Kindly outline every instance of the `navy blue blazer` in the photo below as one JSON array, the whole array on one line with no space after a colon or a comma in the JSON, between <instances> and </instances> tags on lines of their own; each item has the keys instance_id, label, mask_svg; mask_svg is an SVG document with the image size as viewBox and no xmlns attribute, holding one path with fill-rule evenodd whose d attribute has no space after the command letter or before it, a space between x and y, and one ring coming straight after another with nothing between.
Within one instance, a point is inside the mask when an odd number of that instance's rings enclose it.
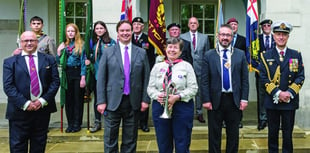
<instances>
[{"instance_id":1,"label":"navy blue blazer","mask_svg":"<svg viewBox=\"0 0 310 153\"><path fill-rule=\"evenodd\" d=\"M284 59L282 63L279 58L279 54L275 47L271 50L260 54L263 56L261 64L261 73L260 71L261 82L266 89L266 95L264 100L264 104L265 108L269 109L286 110L291 110L298 109L299 105L299 91L303 84L305 78L304 73L304 68L301 53L295 50L287 48ZM294 98L288 103L282 103L274 104L273 97L279 90L286 91L290 92ZM278 65L280 68L280 76L277 80L272 81L276 72ZM292 65L292 61L298 61L298 65Z\"/></svg>"},{"instance_id":2,"label":"navy blue blazer","mask_svg":"<svg viewBox=\"0 0 310 153\"><path fill-rule=\"evenodd\" d=\"M29 112L22 109L25 103L30 99L30 77L29 73L25 59L21 54L4 59L3 68L3 85L4 91L8 98L7 110L6 111L6 118L10 120L17 119L21 119L25 118L31 114L37 113L36 114L40 115L40 114L56 112L57 110L55 101L55 97L57 93L60 83L58 70L55 58L50 55L38 52L38 70L39 76L43 91L41 97L47 101L48 105L45 106L37 111Z\"/></svg>"},{"instance_id":3,"label":"navy blue blazer","mask_svg":"<svg viewBox=\"0 0 310 153\"><path fill-rule=\"evenodd\" d=\"M208 51L204 57L202 66L203 68L201 74L201 84L200 84L202 103L211 102L214 110L218 109L220 105L222 90L222 79L220 55L217 53L216 49L212 49ZM240 108L240 100L248 100L249 90L249 82L247 62L244 52L242 50L235 48L231 56L231 77L234 102L237 108Z\"/></svg>"}]
</instances>

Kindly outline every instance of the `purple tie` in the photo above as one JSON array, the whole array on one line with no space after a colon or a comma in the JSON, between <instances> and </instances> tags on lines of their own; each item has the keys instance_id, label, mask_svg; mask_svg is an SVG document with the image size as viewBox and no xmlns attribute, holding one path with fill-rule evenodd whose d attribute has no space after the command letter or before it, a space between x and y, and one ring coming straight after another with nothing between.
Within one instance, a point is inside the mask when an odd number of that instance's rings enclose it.
<instances>
[{"instance_id":1,"label":"purple tie","mask_svg":"<svg viewBox=\"0 0 310 153\"><path fill-rule=\"evenodd\" d=\"M125 95L129 95L130 91L130 63L128 51L128 46L125 46L124 61L124 74L125 78L124 83L124 93Z\"/></svg>"},{"instance_id":2,"label":"purple tie","mask_svg":"<svg viewBox=\"0 0 310 153\"><path fill-rule=\"evenodd\" d=\"M192 42L194 51L196 48L196 38L194 33L193 35L193 39Z\"/></svg>"},{"instance_id":3,"label":"purple tie","mask_svg":"<svg viewBox=\"0 0 310 153\"><path fill-rule=\"evenodd\" d=\"M36 68L33 57L34 56L30 54L29 57L29 66L30 70L31 86L31 91L32 95L36 96L37 97L39 95L40 91L39 82L37 73Z\"/></svg>"}]
</instances>

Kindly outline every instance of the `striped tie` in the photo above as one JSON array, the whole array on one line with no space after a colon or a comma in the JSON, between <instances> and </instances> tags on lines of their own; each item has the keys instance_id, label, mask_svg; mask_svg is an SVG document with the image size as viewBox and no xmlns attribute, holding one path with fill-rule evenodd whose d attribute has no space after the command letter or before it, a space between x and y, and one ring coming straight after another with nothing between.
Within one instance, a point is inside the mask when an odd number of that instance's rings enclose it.
<instances>
[{"instance_id":1,"label":"striped tie","mask_svg":"<svg viewBox=\"0 0 310 153\"><path fill-rule=\"evenodd\" d=\"M29 57L29 66L30 70L31 86L31 90L32 96L33 94L36 98L39 95L40 91L38 76L36 69L35 63L34 62L33 55L30 54Z\"/></svg>"}]
</instances>

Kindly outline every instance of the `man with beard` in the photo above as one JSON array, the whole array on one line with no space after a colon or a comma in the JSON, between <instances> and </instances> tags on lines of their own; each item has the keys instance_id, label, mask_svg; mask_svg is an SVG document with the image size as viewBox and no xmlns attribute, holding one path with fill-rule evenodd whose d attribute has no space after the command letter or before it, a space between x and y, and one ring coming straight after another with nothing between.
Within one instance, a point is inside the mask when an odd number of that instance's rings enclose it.
<instances>
[{"instance_id":1,"label":"man with beard","mask_svg":"<svg viewBox=\"0 0 310 153\"><path fill-rule=\"evenodd\" d=\"M209 153L216 153L221 152L222 122L225 121L227 126L226 131L227 138L226 143L226 152L233 153L238 153L239 137L239 125L242 113L246 108L248 104L249 86L248 71L246 58L244 52L231 46L231 42L233 38L233 31L230 25L225 24L220 27L218 35L219 44L217 44L216 49L209 50L204 57L202 67L201 86L201 94L203 105L208 111L208 125Z\"/></svg>"}]
</instances>

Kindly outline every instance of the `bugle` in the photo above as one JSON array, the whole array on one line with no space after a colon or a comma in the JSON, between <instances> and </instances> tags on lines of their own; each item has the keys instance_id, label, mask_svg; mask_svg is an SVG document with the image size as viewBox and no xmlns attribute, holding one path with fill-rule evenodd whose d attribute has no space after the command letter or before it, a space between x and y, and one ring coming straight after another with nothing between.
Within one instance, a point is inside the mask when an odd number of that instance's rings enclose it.
<instances>
[{"instance_id":1,"label":"bugle","mask_svg":"<svg viewBox=\"0 0 310 153\"><path fill-rule=\"evenodd\" d=\"M171 117L172 111L172 107L170 111L168 107L169 101L168 103L169 97L170 94L174 94L176 90L175 87L175 83L171 82L172 83L166 84L165 89L166 94L164 106L164 110L162 115L159 117L165 119L170 119Z\"/></svg>"}]
</instances>

